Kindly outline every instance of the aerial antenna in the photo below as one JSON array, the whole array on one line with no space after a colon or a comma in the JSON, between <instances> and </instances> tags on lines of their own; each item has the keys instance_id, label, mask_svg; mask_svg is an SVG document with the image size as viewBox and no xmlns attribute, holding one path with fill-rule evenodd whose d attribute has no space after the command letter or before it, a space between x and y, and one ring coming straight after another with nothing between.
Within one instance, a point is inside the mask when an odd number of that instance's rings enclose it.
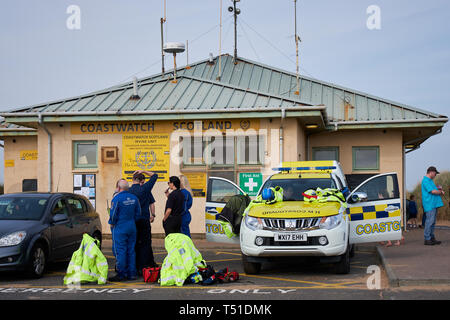
<instances>
[{"instance_id":1,"label":"aerial antenna","mask_svg":"<svg viewBox=\"0 0 450 320\"><path fill-rule=\"evenodd\" d=\"M172 80L172 83L177 83L176 74L176 68L177 70L176 61L176 53L180 53L185 51L185 46L183 43L177 42L168 42L170 43L166 43L163 48L164 52L171 53L173 54L174 58L174 80Z\"/></svg>"},{"instance_id":2,"label":"aerial antenna","mask_svg":"<svg viewBox=\"0 0 450 320\"><path fill-rule=\"evenodd\" d=\"M164 17L160 19L161 29L161 47L162 65L162 75L163 77L165 72L164 53L164 38L163 34L164 28L163 26L166 21L166 0L164 0Z\"/></svg>"},{"instance_id":3,"label":"aerial antenna","mask_svg":"<svg viewBox=\"0 0 450 320\"><path fill-rule=\"evenodd\" d=\"M233 2L233 8L231 5L228 9L229 12L233 12L234 18L234 64L237 64L237 14L238 16L241 12L242 11L238 8L236 8L236 3L241 1L239 0L232 0Z\"/></svg>"},{"instance_id":4,"label":"aerial antenna","mask_svg":"<svg viewBox=\"0 0 450 320\"><path fill-rule=\"evenodd\" d=\"M221 76L221 52L222 34L222 0L220 0L220 5L219 14L220 18L219 29L219 66L218 76L216 80L219 80L220 82Z\"/></svg>"},{"instance_id":5,"label":"aerial antenna","mask_svg":"<svg viewBox=\"0 0 450 320\"><path fill-rule=\"evenodd\" d=\"M56 192L58 192L59 188L60 176L61 178L61 173L60 173L58 178L57 189L56 187Z\"/></svg>"},{"instance_id":6,"label":"aerial antenna","mask_svg":"<svg viewBox=\"0 0 450 320\"><path fill-rule=\"evenodd\" d=\"M186 40L186 65L185 69L191 69L191 67L189 65L189 56L188 51L189 53L188 44L188 40Z\"/></svg>"},{"instance_id":7,"label":"aerial antenna","mask_svg":"<svg viewBox=\"0 0 450 320\"><path fill-rule=\"evenodd\" d=\"M300 91L299 84L299 43L301 40L299 36L297 34L297 8L296 3L297 5L297 0L294 0L294 6L295 20L294 18L295 26L295 34L296 54L296 75L297 89L294 93L294 94L299 95Z\"/></svg>"}]
</instances>

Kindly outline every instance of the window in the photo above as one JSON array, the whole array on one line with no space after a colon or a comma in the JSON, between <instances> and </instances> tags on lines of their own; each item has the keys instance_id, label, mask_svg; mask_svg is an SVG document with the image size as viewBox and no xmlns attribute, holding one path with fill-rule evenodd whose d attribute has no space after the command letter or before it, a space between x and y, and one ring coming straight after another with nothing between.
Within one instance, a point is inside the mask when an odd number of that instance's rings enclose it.
<instances>
[{"instance_id":1,"label":"window","mask_svg":"<svg viewBox=\"0 0 450 320\"><path fill-rule=\"evenodd\" d=\"M303 192L309 189L314 189L319 188L323 189L330 188L336 188L336 185L333 179L329 178L306 178L302 179L271 179L266 182L261 190L268 188L279 186L279 187L283 188L283 201L303 201Z\"/></svg>"},{"instance_id":2,"label":"window","mask_svg":"<svg viewBox=\"0 0 450 320\"><path fill-rule=\"evenodd\" d=\"M313 147L312 150L312 154L313 160L334 160L339 161L339 147Z\"/></svg>"},{"instance_id":3,"label":"window","mask_svg":"<svg viewBox=\"0 0 450 320\"><path fill-rule=\"evenodd\" d=\"M183 166L189 166L202 165L210 168L217 167L228 167L233 168L237 165L262 165L264 162L265 140L263 135L234 136L228 135L218 135L214 136L194 137L182 137L180 141Z\"/></svg>"},{"instance_id":4,"label":"window","mask_svg":"<svg viewBox=\"0 0 450 320\"><path fill-rule=\"evenodd\" d=\"M353 163L353 170L379 170L379 146L373 147L352 147Z\"/></svg>"},{"instance_id":5,"label":"window","mask_svg":"<svg viewBox=\"0 0 450 320\"><path fill-rule=\"evenodd\" d=\"M223 203L227 203L229 199L233 196L241 193L239 189L232 184L227 181L216 179L209 179L210 186L209 184L208 189L207 201Z\"/></svg>"},{"instance_id":6,"label":"window","mask_svg":"<svg viewBox=\"0 0 450 320\"><path fill-rule=\"evenodd\" d=\"M235 138L232 136L212 136L210 137L206 137L207 141L207 146L205 155L207 158L207 163L211 167L218 166L225 167L223 166L233 167L235 162Z\"/></svg>"},{"instance_id":7,"label":"window","mask_svg":"<svg viewBox=\"0 0 450 320\"><path fill-rule=\"evenodd\" d=\"M64 200L62 199L60 199L56 204L52 211L52 215L61 214L65 214L67 217L68 215L68 210Z\"/></svg>"},{"instance_id":8,"label":"window","mask_svg":"<svg viewBox=\"0 0 450 320\"><path fill-rule=\"evenodd\" d=\"M237 143L237 160L238 164L259 165L264 164L264 149L265 143L263 135L252 135L250 136L240 136L236 137Z\"/></svg>"},{"instance_id":9,"label":"window","mask_svg":"<svg viewBox=\"0 0 450 320\"><path fill-rule=\"evenodd\" d=\"M378 176L370 180L365 183L355 191L359 192L363 192L367 194L367 201L372 201L392 199L396 199L400 197L399 192L398 183L396 174L386 175Z\"/></svg>"},{"instance_id":10,"label":"window","mask_svg":"<svg viewBox=\"0 0 450 320\"><path fill-rule=\"evenodd\" d=\"M85 205L84 201L80 200L82 199L73 198L69 198L67 199L70 209L71 207L71 211L72 215L79 215L83 214L87 211Z\"/></svg>"},{"instance_id":11,"label":"window","mask_svg":"<svg viewBox=\"0 0 450 320\"><path fill-rule=\"evenodd\" d=\"M74 168L97 168L97 141L74 141L73 145L74 157Z\"/></svg>"},{"instance_id":12,"label":"window","mask_svg":"<svg viewBox=\"0 0 450 320\"><path fill-rule=\"evenodd\" d=\"M181 151L182 155L183 165L189 166L196 165L205 165L204 153L206 146L206 141L203 141L202 137L193 137L187 136L189 137L182 137L180 142L182 149Z\"/></svg>"},{"instance_id":13,"label":"window","mask_svg":"<svg viewBox=\"0 0 450 320\"><path fill-rule=\"evenodd\" d=\"M0 199L0 220L40 220L43 214L47 204L47 199L45 198L26 196L28 197L9 197L6 195Z\"/></svg>"}]
</instances>

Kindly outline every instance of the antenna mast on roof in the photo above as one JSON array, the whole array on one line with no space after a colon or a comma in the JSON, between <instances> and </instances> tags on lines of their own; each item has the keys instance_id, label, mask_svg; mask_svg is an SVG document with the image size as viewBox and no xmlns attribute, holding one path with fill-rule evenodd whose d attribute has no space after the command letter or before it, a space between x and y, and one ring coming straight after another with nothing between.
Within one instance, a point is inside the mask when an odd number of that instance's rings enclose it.
<instances>
[{"instance_id":1,"label":"antenna mast on roof","mask_svg":"<svg viewBox=\"0 0 450 320\"><path fill-rule=\"evenodd\" d=\"M233 7L230 6L228 9L229 12L234 12L234 64L237 64L237 14L238 16L241 12L239 8L236 8L236 3L241 1L239 0L232 0L233 2Z\"/></svg>"},{"instance_id":2,"label":"antenna mast on roof","mask_svg":"<svg viewBox=\"0 0 450 320\"><path fill-rule=\"evenodd\" d=\"M160 19L161 29L161 47L162 65L162 75L163 77L165 72L164 55L164 44L163 29L163 25L166 21L166 0L164 0L164 18L162 18Z\"/></svg>"},{"instance_id":3,"label":"antenna mast on roof","mask_svg":"<svg viewBox=\"0 0 450 320\"><path fill-rule=\"evenodd\" d=\"M222 34L222 0L220 0L219 13L220 20L219 25L219 55L218 59L219 63L219 68L218 75L216 79L220 81L221 77L221 52Z\"/></svg>"},{"instance_id":4,"label":"antenna mast on roof","mask_svg":"<svg viewBox=\"0 0 450 320\"><path fill-rule=\"evenodd\" d=\"M299 95L299 89L300 91L299 84L299 43L301 40L299 36L297 34L297 8L296 3L297 5L297 0L294 0L294 6L295 20L294 18L295 26L295 33L296 53L296 73L297 89L294 93L294 94Z\"/></svg>"},{"instance_id":5,"label":"antenna mast on roof","mask_svg":"<svg viewBox=\"0 0 450 320\"><path fill-rule=\"evenodd\" d=\"M185 46L183 43L175 42L169 42L164 45L164 49L163 50L168 53L172 53L174 57L174 79L170 82L175 83L177 83L176 74L176 68L177 70L176 61L176 53L181 53L185 51Z\"/></svg>"}]
</instances>

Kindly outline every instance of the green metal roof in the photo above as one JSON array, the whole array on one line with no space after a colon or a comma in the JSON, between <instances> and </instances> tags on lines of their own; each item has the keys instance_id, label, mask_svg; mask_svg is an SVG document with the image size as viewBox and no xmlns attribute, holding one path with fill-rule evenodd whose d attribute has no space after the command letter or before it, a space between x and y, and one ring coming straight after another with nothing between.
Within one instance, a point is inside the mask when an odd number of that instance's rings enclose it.
<instances>
[{"instance_id":1,"label":"green metal roof","mask_svg":"<svg viewBox=\"0 0 450 320\"><path fill-rule=\"evenodd\" d=\"M226 54L221 56L221 76L219 80L219 57L215 57L211 63L208 59L177 69L177 83L171 82L173 70L168 70L163 76L161 73L138 80L138 90L139 100L129 99L133 94L133 82L79 96L18 109L0 114L5 117L21 117L38 113L58 116L79 114L99 116L109 114L161 112L185 113L192 111L205 113L209 111L238 112L246 110L263 111L267 109L294 108L304 106L325 106L323 114L325 122L347 122L354 125L372 121L378 122L435 120L442 119L446 122L446 117L360 92L300 75L300 94L296 96L296 74L238 57L238 64L234 63L232 56Z\"/></svg>"}]
</instances>

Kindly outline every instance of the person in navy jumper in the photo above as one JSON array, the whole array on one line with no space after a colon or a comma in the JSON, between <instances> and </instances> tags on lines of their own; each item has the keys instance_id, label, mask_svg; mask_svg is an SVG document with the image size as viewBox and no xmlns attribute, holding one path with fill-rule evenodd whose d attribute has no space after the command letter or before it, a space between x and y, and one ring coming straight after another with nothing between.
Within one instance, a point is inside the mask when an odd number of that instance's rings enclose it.
<instances>
[{"instance_id":1,"label":"person in navy jumper","mask_svg":"<svg viewBox=\"0 0 450 320\"><path fill-rule=\"evenodd\" d=\"M135 252L136 236L136 222L141 216L141 210L138 198L129 192L128 182L122 179L118 183L118 189L119 193L112 199L110 213L110 217L108 222L111 226L113 252L116 259L116 267L117 275L109 279L111 281L122 281L126 279L136 279L136 256Z\"/></svg>"},{"instance_id":2,"label":"person in navy jumper","mask_svg":"<svg viewBox=\"0 0 450 320\"><path fill-rule=\"evenodd\" d=\"M158 178L156 173L140 170L134 172L133 176L132 185L129 190L129 192L135 195L139 199L142 215L136 222L137 234L136 249L136 265L138 274L141 274L143 268L152 267L156 266L152 249L151 240L151 224L154 220L155 215L154 212L150 212L150 206L154 204L155 200L151 192ZM144 173L150 177L146 183Z\"/></svg>"}]
</instances>

